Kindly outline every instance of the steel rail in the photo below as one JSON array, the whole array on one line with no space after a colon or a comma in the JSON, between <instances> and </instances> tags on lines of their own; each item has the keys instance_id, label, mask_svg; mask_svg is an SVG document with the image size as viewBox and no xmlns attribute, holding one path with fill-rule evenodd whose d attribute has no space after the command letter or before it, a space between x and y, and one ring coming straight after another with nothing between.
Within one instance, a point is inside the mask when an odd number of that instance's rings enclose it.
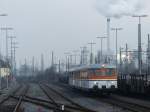
<instances>
[{"instance_id":1,"label":"steel rail","mask_svg":"<svg viewBox=\"0 0 150 112\"><path fill-rule=\"evenodd\" d=\"M112 98L111 95L108 99L104 98L95 97L97 98L94 97L94 99L99 100L103 102L108 103L114 106L115 106L128 110L135 112L149 112L150 110L150 106L148 107L141 104L138 104L129 102L122 100L118 100L120 99ZM63 85L63 87L67 87L69 86ZM93 96L90 97L93 98Z\"/></svg>"},{"instance_id":2,"label":"steel rail","mask_svg":"<svg viewBox=\"0 0 150 112\"><path fill-rule=\"evenodd\" d=\"M50 104L54 105L51 101L47 100L45 100L33 97L27 96L25 96L25 99L28 99L41 102ZM65 105L65 107L72 109L74 109L78 110L79 108L69 105ZM59 106L64 105L61 103L57 103Z\"/></svg>"},{"instance_id":3,"label":"steel rail","mask_svg":"<svg viewBox=\"0 0 150 112\"><path fill-rule=\"evenodd\" d=\"M45 100L33 97L27 96L25 96L25 98L33 100L38 101L45 103L48 103L54 105L54 103L48 100ZM64 105L68 107L68 108L77 109L78 109L78 108L70 106L71 105ZM56 103L60 106L64 104L61 103Z\"/></svg>"},{"instance_id":4,"label":"steel rail","mask_svg":"<svg viewBox=\"0 0 150 112\"><path fill-rule=\"evenodd\" d=\"M18 100L18 102L13 112L18 112L21 104L21 102L25 101L23 102L28 102L34 104L42 106L48 109L54 110L55 109L57 111L63 111L61 109L57 107L56 109L56 106L53 102L45 100L32 97L28 96L25 95L26 92L23 92L24 94L20 96L11 95L11 98L13 98L17 100ZM70 109L74 109L78 110L78 108L73 107L69 106L65 106ZM66 110L63 112L71 112L73 111ZM60 106L63 104L58 104L60 108Z\"/></svg>"},{"instance_id":5,"label":"steel rail","mask_svg":"<svg viewBox=\"0 0 150 112\"><path fill-rule=\"evenodd\" d=\"M107 103L111 104L111 105L119 107L133 112L149 112L150 111L150 107L143 106L139 104L132 103L121 100L109 98L110 99L102 99L98 98L99 100L104 102Z\"/></svg>"},{"instance_id":6,"label":"steel rail","mask_svg":"<svg viewBox=\"0 0 150 112\"><path fill-rule=\"evenodd\" d=\"M76 107L76 110L84 112L96 112L96 111L89 109L78 104L73 101L67 97L63 95L59 92L52 88L46 84L41 84L46 87L48 88L46 89L50 89L49 90L54 92L55 93L59 96L60 96L65 100L69 102ZM68 107L66 106L65 106L66 108ZM49 95L48 92L47 94ZM46 92L47 92L47 91L46 90ZM74 109L75 109L75 108L74 107Z\"/></svg>"},{"instance_id":7,"label":"steel rail","mask_svg":"<svg viewBox=\"0 0 150 112\"><path fill-rule=\"evenodd\" d=\"M26 97L22 99L22 101L30 103L41 106L48 109L53 110L54 110L54 107L56 111L60 112L63 111L59 108L55 108L56 106L52 104L51 106L49 102L50 101L44 101L40 99L33 98L29 97L31 98L26 98ZM19 97L13 96L11 97L18 100L19 100ZM64 112L71 112L66 110L65 110Z\"/></svg>"},{"instance_id":8,"label":"steel rail","mask_svg":"<svg viewBox=\"0 0 150 112\"><path fill-rule=\"evenodd\" d=\"M13 111L14 112L18 112L20 108L20 106L26 93L27 93L29 89L29 85L26 85L25 89L23 91L19 97L19 99Z\"/></svg>"},{"instance_id":9,"label":"steel rail","mask_svg":"<svg viewBox=\"0 0 150 112\"><path fill-rule=\"evenodd\" d=\"M55 106L54 110L56 110L56 109L61 107L57 104L59 103L56 103L54 99L49 95L51 94L47 94L49 93L45 90L47 89L44 89L44 88L40 83L39 86L41 89L46 95L50 100L51 102L52 100L52 102Z\"/></svg>"},{"instance_id":10,"label":"steel rail","mask_svg":"<svg viewBox=\"0 0 150 112\"><path fill-rule=\"evenodd\" d=\"M10 95L15 95L17 92L18 91L21 89L22 85L19 85L12 93L8 94L6 98L5 98L1 101L0 102L0 106L5 102L8 100L10 100L8 99L12 96Z\"/></svg>"}]
</instances>

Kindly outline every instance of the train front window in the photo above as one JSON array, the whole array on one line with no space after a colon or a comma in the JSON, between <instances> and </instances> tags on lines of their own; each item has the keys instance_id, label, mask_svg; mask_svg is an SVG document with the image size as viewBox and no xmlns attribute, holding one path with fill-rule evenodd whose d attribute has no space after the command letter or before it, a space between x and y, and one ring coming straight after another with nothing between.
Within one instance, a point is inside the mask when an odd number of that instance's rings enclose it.
<instances>
[{"instance_id":1,"label":"train front window","mask_svg":"<svg viewBox=\"0 0 150 112\"><path fill-rule=\"evenodd\" d=\"M95 70L95 75L101 75L101 71L99 70Z\"/></svg>"},{"instance_id":2,"label":"train front window","mask_svg":"<svg viewBox=\"0 0 150 112\"><path fill-rule=\"evenodd\" d=\"M99 69L95 70L95 75L99 75L104 76L106 75L106 70L104 69Z\"/></svg>"},{"instance_id":3,"label":"train front window","mask_svg":"<svg viewBox=\"0 0 150 112\"><path fill-rule=\"evenodd\" d=\"M94 74L96 75L103 76L109 75L108 76L115 74L115 69L114 68L104 69L105 68L101 69L94 70ZM92 70L92 72L93 72L93 71Z\"/></svg>"},{"instance_id":4,"label":"train front window","mask_svg":"<svg viewBox=\"0 0 150 112\"><path fill-rule=\"evenodd\" d=\"M107 70L107 75L111 75L115 74L115 69L114 68L110 68L108 69Z\"/></svg>"}]
</instances>

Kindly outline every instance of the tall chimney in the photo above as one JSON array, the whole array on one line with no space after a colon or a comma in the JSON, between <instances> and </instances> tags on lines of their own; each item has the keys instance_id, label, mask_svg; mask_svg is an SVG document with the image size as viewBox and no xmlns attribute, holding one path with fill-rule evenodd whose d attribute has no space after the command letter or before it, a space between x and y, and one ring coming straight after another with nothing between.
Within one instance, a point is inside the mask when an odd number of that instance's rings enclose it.
<instances>
[{"instance_id":1,"label":"tall chimney","mask_svg":"<svg viewBox=\"0 0 150 112\"><path fill-rule=\"evenodd\" d=\"M110 18L107 18L107 51L109 54L110 50Z\"/></svg>"}]
</instances>

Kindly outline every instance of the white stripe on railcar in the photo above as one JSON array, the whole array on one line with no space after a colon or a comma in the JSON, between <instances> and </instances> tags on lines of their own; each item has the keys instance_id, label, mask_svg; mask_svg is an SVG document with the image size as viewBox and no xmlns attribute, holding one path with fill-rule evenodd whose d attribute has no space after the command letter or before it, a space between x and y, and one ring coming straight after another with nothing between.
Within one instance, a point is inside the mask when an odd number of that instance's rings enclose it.
<instances>
[{"instance_id":1,"label":"white stripe on railcar","mask_svg":"<svg viewBox=\"0 0 150 112\"><path fill-rule=\"evenodd\" d=\"M83 88L90 89L92 89L96 84L100 90L102 87L102 86L106 86L106 88L111 88L111 86L115 86L116 89L117 87L117 80L89 80L85 79L87 80L81 79L83 80L78 79L74 80L73 79L69 81L69 84L72 86Z\"/></svg>"}]
</instances>

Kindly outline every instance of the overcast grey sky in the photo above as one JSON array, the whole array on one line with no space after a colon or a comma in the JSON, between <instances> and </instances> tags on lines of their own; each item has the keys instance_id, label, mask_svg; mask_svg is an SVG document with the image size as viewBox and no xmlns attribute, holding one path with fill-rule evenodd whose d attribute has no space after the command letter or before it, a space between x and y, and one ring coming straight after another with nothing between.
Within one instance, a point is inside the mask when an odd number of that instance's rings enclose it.
<instances>
[{"instance_id":1,"label":"overcast grey sky","mask_svg":"<svg viewBox=\"0 0 150 112\"><path fill-rule=\"evenodd\" d=\"M94 46L95 52L99 47L99 40L96 39L96 36L102 36L106 34L106 18L96 10L95 6L96 4L96 0L0 0L0 13L8 13L8 17L0 17L0 23L1 27L6 26L15 28L8 35L14 35L18 38L16 39L19 43L19 49L17 49L17 61L21 60L24 61L24 58L31 59L34 55L36 59L40 59L41 52L45 56L46 65L50 64L50 54L53 49L57 58L64 58L64 52L68 51L79 50L81 46L87 45L87 43L92 41L98 43ZM121 27L125 30L119 32L118 42L118 46L124 46L127 41L130 48L137 48L137 24L138 20L136 18L128 17L123 17L119 19L112 18L111 23L111 27ZM144 43L147 39L146 35L150 32L150 17L142 19L142 24L143 29L142 34L142 40ZM111 32L111 48L114 49L115 40L114 39L114 34L115 33ZM4 40L5 42L4 36L4 32L2 32L0 37L2 41L1 42L2 50L4 47ZM150 1L146 0L148 5ZM150 9L147 9L147 12L150 12ZM3 54L6 52L3 49ZM106 43L104 41L104 46ZM105 47L106 50L106 45Z\"/></svg>"}]
</instances>

